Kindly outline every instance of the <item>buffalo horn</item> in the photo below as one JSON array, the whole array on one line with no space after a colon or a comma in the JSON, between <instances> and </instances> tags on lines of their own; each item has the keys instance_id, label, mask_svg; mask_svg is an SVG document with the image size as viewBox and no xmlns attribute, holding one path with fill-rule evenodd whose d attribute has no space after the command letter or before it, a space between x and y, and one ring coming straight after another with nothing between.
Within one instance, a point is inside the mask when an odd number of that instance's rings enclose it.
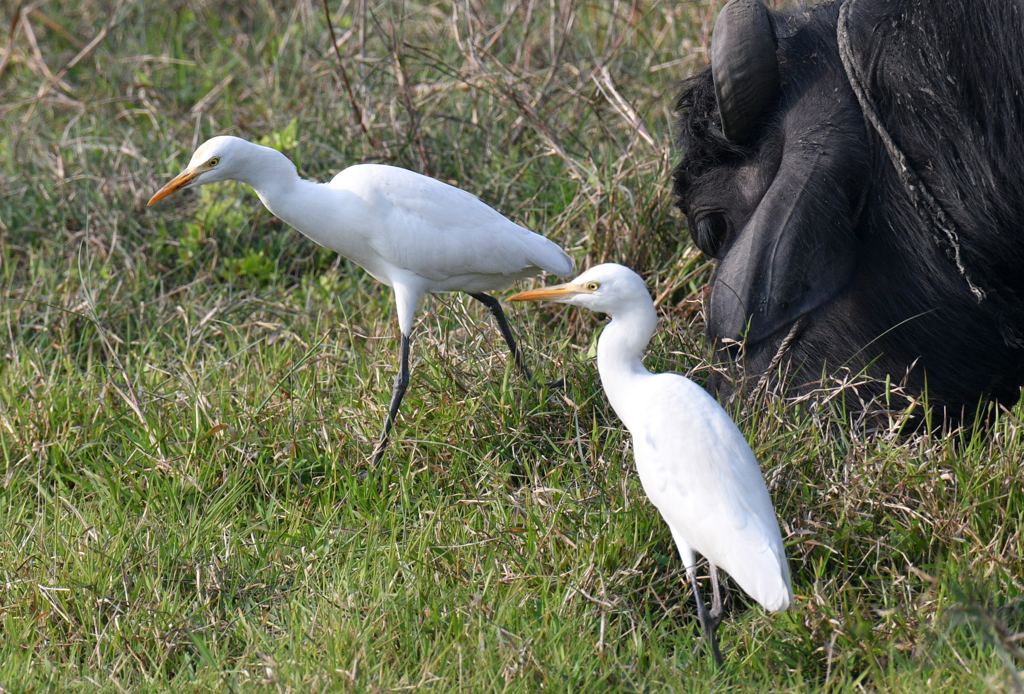
<instances>
[{"instance_id":1,"label":"buffalo horn","mask_svg":"<svg viewBox=\"0 0 1024 694\"><path fill-rule=\"evenodd\" d=\"M711 64L717 102L721 118L723 134L732 142L745 143L768 106L781 90L775 40L767 8L758 0L730 0L718 15L713 32L711 44Z\"/></svg>"}]
</instances>

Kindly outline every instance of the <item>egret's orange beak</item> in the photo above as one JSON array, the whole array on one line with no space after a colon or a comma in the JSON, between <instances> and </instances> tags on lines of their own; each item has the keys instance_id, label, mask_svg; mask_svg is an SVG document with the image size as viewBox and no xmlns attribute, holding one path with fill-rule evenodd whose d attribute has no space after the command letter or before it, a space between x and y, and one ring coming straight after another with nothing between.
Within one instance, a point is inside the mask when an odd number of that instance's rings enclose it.
<instances>
[{"instance_id":1,"label":"egret's orange beak","mask_svg":"<svg viewBox=\"0 0 1024 694\"><path fill-rule=\"evenodd\" d=\"M202 171L194 169L190 169L183 172L175 177L152 196L147 204L150 206L177 191L191 184L193 181Z\"/></svg>"},{"instance_id":2,"label":"egret's orange beak","mask_svg":"<svg viewBox=\"0 0 1024 694\"><path fill-rule=\"evenodd\" d=\"M582 285L569 282L562 284L525 291L508 298L508 301L539 301L546 300L557 301L578 294L588 294L593 292Z\"/></svg>"}]
</instances>

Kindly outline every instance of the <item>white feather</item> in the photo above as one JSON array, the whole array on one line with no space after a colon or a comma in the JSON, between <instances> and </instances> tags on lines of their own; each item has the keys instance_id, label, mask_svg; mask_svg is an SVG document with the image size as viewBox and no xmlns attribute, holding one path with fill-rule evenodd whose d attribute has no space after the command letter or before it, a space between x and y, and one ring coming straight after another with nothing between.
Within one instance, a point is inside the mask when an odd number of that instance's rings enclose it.
<instances>
[{"instance_id":1,"label":"white feather","mask_svg":"<svg viewBox=\"0 0 1024 694\"><path fill-rule=\"evenodd\" d=\"M792 601L791 579L777 519L758 463L738 428L718 402L695 383L678 374L648 372L642 362L643 353L655 329L658 316L643 280L631 270L618 264L597 265L567 284L517 294L511 300L551 299L608 314L611 318L598 339L597 361L602 385L614 410L632 435L635 463L646 494L667 522L686 566L692 566L695 550L707 558L710 563L727 571L742 588L770 612L786 610Z\"/></svg>"},{"instance_id":2,"label":"white feather","mask_svg":"<svg viewBox=\"0 0 1024 694\"><path fill-rule=\"evenodd\" d=\"M293 163L278 151L233 137L219 136L205 142L193 156L188 169L197 171L214 158L218 163L195 179L197 185L219 180L238 180L251 186L272 213L320 245L340 253L368 271L375 279L395 288L402 333L409 336L416 308L425 293L460 291L475 293L496 291L544 271L561 276L572 274L574 261L553 242L514 223L471 194L437 180L402 168L372 164L356 165L339 172L328 185L301 179Z\"/></svg>"}]
</instances>

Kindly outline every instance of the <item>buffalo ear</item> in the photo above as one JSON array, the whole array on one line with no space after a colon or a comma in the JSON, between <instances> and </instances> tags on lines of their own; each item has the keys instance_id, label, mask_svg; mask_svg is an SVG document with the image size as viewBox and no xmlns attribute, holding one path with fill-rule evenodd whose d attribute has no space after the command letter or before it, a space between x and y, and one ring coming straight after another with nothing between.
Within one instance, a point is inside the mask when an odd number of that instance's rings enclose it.
<instances>
[{"instance_id":1,"label":"buffalo ear","mask_svg":"<svg viewBox=\"0 0 1024 694\"><path fill-rule=\"evenodd\" d=\"M777 96L780 90L780 81L774 32L767 8L758 0L730 0L717 17L711 40L711 67L723 132L728 140L742 144L749 138L769 105Z\"/></svg>"}]
</instances>

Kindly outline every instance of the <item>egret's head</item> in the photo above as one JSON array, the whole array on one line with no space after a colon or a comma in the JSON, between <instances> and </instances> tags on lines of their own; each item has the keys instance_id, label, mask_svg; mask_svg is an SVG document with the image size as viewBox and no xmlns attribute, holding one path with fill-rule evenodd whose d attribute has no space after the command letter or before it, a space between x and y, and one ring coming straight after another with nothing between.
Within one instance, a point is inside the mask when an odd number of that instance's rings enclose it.
<instances>
[{"instance_id":1,"label":"egret's head","mask_svg":"<svg viewBox=\"0 0 1024 694\"><path fill-rule=\"evenodd\" d=\"M147 205L152 205L167 196L185 187L202 185L208 183L226 180L235 180L251 144L239 138L228 136L218 136L207 141L196 150L185 170L174 178L153 195Z\"/></svg>"},{"instance_id":2,"label":"egret's head","mask_svg":"<svg viewBox=\"0 0 1024 694\"><path fill-rule=\"evenodd\" d=\"M618 264L610 263L595 266L568 283L526 291L510 297L508 301L541 301L546 300L577 305L594 311L608 314L613 317L628 310L646 306L653 308L653 304L643 279L631 269Z\"/></svg>"}]
</instances>

